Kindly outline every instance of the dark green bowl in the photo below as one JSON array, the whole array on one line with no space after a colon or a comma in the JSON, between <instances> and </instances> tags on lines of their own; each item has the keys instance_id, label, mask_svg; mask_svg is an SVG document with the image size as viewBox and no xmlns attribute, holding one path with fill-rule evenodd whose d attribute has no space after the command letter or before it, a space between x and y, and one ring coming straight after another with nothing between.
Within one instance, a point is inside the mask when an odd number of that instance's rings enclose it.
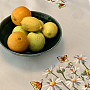
<instances>
[{"instance_id":1,"label":"dark green bowl","mask_svg":"<svg viewBox=\"0 0 90 90\"><path fill-rule=\"evenodd\" d=\"M8 36L12 33L12 31L15 26L12 22L11 20L11 16L6 17L1 23L0 26L0 41L3 46L8 50L15 54L19 55L30 56L38 55L43 53L49 50L53 47L61 40L62 32L61 28L58 22L52 17L46 14L40 12L32 11L31 12L33 17L35 17L43 21L44 23L49 22L53 22L57 25L58 29L58 31L57 35L53 38L50 39L46 38L44 39L46 40L44 48L40 51L36 52L29 51L31 50L29 48L25 51L21 53L18 53L13 51L8 48L7 43Z\"/></svg>"}]
</instances>

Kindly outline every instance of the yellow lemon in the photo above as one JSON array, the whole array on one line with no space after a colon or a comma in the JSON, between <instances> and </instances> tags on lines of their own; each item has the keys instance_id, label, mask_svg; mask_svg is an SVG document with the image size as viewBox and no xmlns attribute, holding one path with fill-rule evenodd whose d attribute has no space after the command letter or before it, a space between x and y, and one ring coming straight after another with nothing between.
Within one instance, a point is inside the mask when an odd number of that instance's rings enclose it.
<instances>
[{"instance_id":1,"label":"yellow lemon","mask_svg":"<svg viewBox=\"0 0 90 90\"><path fill-rule=\"evenodd\" d=\"M23 20L21 21L21 25L24 30L29 31L38 31L42 29L42 27L41 23L37 18L33 17L27 17L23 18Z\"/></svg>"},{"instance_id":2,"label":"yellow lemon","mask_svg":"<svg viewBox=\"0 0 90 90\"><path fill-rule=\"evenodd\" d=\"M55 23L51 22L48 22L44 24L43 27L42 33L43 33L45 37L50 38L51 38L55 37L58 31L57 25Z\"/></svg>"}]
</instances>

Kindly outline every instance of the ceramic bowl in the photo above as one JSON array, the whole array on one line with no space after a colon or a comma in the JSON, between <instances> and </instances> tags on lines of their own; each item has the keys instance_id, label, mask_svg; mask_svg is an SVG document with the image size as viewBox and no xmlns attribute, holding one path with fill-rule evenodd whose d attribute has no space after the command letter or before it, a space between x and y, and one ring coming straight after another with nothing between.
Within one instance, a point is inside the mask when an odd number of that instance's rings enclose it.
<instances>
[{"instance_id":1,"label":"ceramic bowl","mask_svg":"<svg viewBox=\"0 0 90 90\"><path fill-rule=\"evenodd\" d=\"M50 39L46 38L45 39L45 45L43 49L37 52L34 52L29 49L29 48L25 51L21 53L18 53L13 51L8 48L7 43L8 36L12 33L12 31L15 26L12 21L11 18L11 16L6 17L0 24L0 41L2 45L3 46L9 51L17 55L30 56L40 55L41 54L45 52L50 50L51 49L55 46L56 46L56 44L60 41L62 36L62 32L60 24L52 17L49 15L39 12L35 11L31 11L33 17L35 17L43 21L44 23L49 22L54 22L57 26L58 27L58 31L57 35L53 38Z\"/></svg>"}]
</instances>

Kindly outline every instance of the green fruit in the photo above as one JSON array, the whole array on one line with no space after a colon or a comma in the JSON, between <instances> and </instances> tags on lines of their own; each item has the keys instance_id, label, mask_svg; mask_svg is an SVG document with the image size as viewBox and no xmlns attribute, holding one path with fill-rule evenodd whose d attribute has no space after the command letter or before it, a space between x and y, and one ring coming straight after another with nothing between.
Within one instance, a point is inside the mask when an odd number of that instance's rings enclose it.
<instances>
[{"instance_id":1,"label":"green fruit","mask_svg":"<svg viewBox=\"0 0 90 90\"><path fill-rule=\"evenodd\" d=\"M28 32L24 30L21 26L16 26L13 30L12 32L18 32L19 31L25 34L26 36L28 33Z\"/></svg>"},{"instance_id":2,"label":"green fruit","mask_svg":"<svg viewBox=\"0 0 90 90\"><path fill-rule=\"evenodd\" d=\"M43 34L39 32L37 33L31 32L27 35L27 39L28 38L30 43L29 46L30 50L35 51L39 51L44 47L45 43L45 38Z\"/></svg>"},{"instance_id":3,"label":"green fruit","mask_svg":"<svg viewBox=\"0 0 90 90\"><path fill-rule=\"evenodd\" d=\"M23 20L21 22L22 28L28 31L36 31L34 32L41 30L42 28L41 22L36 18L34 17L27 17L23 18Z\"/></svg>"}]
</instances>

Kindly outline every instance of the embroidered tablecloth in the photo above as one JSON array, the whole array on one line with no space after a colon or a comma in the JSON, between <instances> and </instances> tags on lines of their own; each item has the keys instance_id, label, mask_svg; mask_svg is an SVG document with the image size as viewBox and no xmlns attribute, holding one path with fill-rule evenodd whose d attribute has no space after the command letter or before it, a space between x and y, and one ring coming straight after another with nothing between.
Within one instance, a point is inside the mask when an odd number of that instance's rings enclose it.
<instances>
[{"instance_id":1,"label":"embroidered tablecloth","mask_svg":"<svg viewBox=\"0 0 90 90\"><path fill-rule=\"evenodd\" d=\"M34 88L39 88L35 90L39 90L41 87L41 90L87 90L85 89L90 90L90 5L89 0L40 0L0 0L0 21L1 21L6 17L10 15L13 10L14 9L19 6L25 6L31 10L32 11L37 11L45 13L51 16L57 20L61 26L62 30L62 38L58 45L49 51L38 56L33 57L29 57L19 56L13 54L7 50L0 44L0 90L34 90Z\"/></svg>"}]
</instances>

